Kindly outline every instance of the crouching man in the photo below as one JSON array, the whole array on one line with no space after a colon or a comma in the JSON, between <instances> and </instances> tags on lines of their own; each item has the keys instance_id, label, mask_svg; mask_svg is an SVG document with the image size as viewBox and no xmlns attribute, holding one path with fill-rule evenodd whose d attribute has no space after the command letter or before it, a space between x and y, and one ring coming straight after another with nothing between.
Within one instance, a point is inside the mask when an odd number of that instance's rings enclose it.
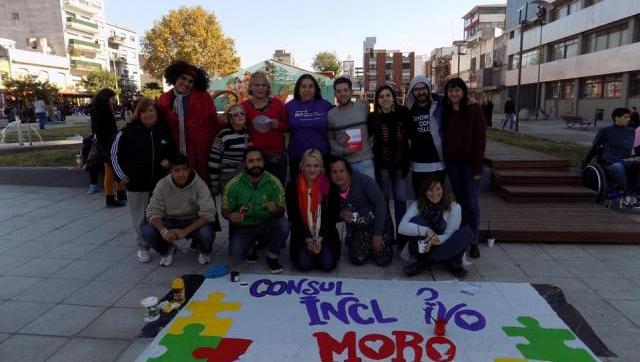
<instances>
[{"instance_id":1,"label":"crouching man","mask_svg":"<svg viewBox=\"0 0 640 362\"><path fill-rule=\"evenodd\" d=\"M215 226L218 222L215 204L207 185L188 164L187 158L180 154L170 160L170 174L160 180L154 190L146 211L148 223L143 226L142 231L143 239L157 252L161 255L160 266L170 266L173 261L173 255L177 249L175 242L181 239L190 238L199 251L198 260L200 264L206 264L210 262L210 256L215 235Z\"/></svg>"}]
</instances>

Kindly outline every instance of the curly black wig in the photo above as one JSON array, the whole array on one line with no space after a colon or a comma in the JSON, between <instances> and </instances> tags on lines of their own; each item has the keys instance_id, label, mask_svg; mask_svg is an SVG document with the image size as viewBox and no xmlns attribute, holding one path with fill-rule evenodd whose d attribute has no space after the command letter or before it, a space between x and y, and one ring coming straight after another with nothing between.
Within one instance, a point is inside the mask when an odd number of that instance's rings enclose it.
<instances>
[{"instance_id":1,"label":"curly black wig","mask_svg":"<svg viewBox=\"0 0 640 362\"><path fill-rule=\"evenodd\" d=\"M207 73L202 69L194 66L184 61L176 61L170 65L165 69L164 76L167 82L171 85L175 85L176 82L180 75L185 74L195 75L194 78L194 89L200 91L207 90L209 86L209 79Z\"/></svg>"}]
</instances>

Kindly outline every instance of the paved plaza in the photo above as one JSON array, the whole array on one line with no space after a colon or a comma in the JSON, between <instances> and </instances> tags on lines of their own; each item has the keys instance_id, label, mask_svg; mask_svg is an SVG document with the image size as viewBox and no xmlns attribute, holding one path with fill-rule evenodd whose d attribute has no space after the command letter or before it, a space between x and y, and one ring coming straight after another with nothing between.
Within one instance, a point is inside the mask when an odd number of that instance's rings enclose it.
<instances>
[{"instance_id":1,"label":"paved plaza","mask_svg":"<svg viewBox=\"0 0 640 362\"><path fill-rule=\"evenodd\" d=\"M197 265L196 256L191 251L178 252L173 266L166 268L157 267L157 257L149 264L138 264L127 208L105 209L103 195L86 195L84 189L35 187L0 185L0 339L0 361L133 361L151 340L136 340L143 324L139 300L148 295L162 296L167 292L173 278L183 274L198 273L207 268ZM608 347L620 356L609 361L640 362L640 350L636 347L640 338L640 246L590 245L503 244L498 240L494 248L481 247L482 257L470 266L467 280L542 283L552 284L562 288L569 302L579 310ZM354 267L343 258L336 270L328 275L334 277L403 280L402 267L404 263L397 259L387 269L370 265ZM216 237L212 265L226 263L226 234ZM451 276L444 270L435 268L432 272L419 275L417 279L434 280L450 280ZM240 270L255 273L268 273L266 265L260 262ZM286 274L301 274L291 269L287 257L281 257ZM310 273L317 276L328 274Z\"/></svg>"}]
</instances>

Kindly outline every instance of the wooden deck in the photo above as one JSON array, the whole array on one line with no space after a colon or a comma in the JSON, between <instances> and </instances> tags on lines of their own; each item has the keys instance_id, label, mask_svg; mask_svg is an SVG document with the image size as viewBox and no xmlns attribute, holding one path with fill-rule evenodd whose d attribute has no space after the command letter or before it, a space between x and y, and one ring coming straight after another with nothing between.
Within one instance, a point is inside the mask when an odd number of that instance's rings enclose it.
<instances>
[{"instance_id":1,"label":"wooden deck","mask_svg":"<svg viewBox=\"0 0 640 362\"><path fill-rule=\"evenodd\" d=\"M580 180L578 175L570 170L568 160L488 140L485 164L492 168L492 176L493 192L485 192L481 194L480 204L481 214L481 233L486 233L490 220L492 233L499 241L530 242L573 243L640 243L640 218L611 210L595 202L595 192L579 185Z\"/></svg>"},{"instance_id":2,"label":"wooden deck","mask_svg":"<svg viewBox=\"0 0 640 362\"><path fill-rule=\"evenodd\" d=\"M481 217L480 228L482 234L486 233L489 220L491 225L491 231L498 241L523 242L578 243L615 243L640 244L640 223L637 217L613 211L601 205L594 203L515 203L506 201L490 191L481 194L480 201Z\"/></svg>"}]
</instances>

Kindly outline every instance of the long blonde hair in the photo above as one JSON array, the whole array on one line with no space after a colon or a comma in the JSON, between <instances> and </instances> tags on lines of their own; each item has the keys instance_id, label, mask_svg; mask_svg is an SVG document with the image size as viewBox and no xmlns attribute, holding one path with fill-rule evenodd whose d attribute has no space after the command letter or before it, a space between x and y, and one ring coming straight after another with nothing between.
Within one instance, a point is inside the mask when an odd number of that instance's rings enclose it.
<instances>
[{"instance_id":1,"label":"long blonde hair","mask_svg":"<svg viewBox=\"0 0 640 362\"><path fill-rule=\"evenodd\" d=\"M299 167L300 171L302 171L307 160L307 159L312 158L316 159L319 163L322 172L324 170L324 166L323 159L322 155L320 151L316 149L307 149L309 150L305 151L300 162Z\"/></svg>"}]
</instances>

